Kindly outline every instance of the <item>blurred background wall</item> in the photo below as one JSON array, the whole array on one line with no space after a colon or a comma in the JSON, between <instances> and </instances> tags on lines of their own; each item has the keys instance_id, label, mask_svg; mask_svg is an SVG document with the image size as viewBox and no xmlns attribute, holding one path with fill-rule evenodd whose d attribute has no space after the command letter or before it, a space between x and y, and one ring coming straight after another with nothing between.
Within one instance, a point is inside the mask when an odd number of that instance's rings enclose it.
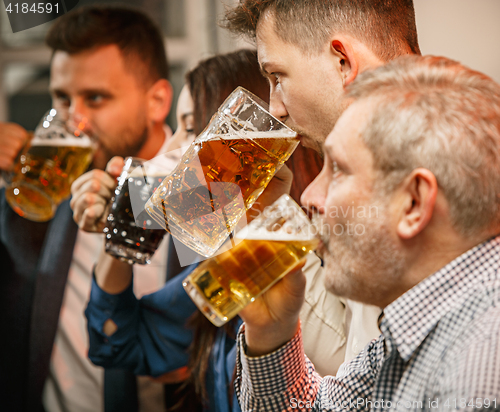
<instances>
[{"instance_id":1,"label":"blurred background wall","mask_svg":"<svg viewBox=\"0 0 500 412\"><path fill-rule=\"evenodd\" d=\"M500 0L414 0L421 48L424 54L444 55L458 60L472 68L483 71L500 83L500 55L497 42L500 38ZM230 51L248 44L240 39L235 39L215 24L224 10L224 4L231 4L238 0L94 0L80 0L78 6L93 3L123 3L136 6L147 12L162 27L171 68L171 81L177 96L183 84L183 76L185 71L196 64L198 60L214 53ZM47 92L48 87L50 52L43 44L43 38L51 22L13 35L4 5L0 5L0 121L14 121L29 129L33 129L43 114L50 106L50 97ZM167 121L175 130L175 106Z\"/></svg>"}]
</instances>

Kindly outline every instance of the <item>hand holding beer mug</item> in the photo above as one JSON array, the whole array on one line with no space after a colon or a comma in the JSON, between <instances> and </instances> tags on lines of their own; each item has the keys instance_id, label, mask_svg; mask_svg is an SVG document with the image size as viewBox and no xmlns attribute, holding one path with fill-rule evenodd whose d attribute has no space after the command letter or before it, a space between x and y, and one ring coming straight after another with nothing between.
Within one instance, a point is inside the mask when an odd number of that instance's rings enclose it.
<instances>
[{"instance_id":1,"label":"hand holding beer mug","mask_svg":"<svg viewBox=\"0 0 500 412\"><path fill-rule=\"evenodd\" d=\"M105 248L107 253L131 264L135 263L144 264L148 263L158 247L166 232L163 228L157 226L145 212L144 209L146 202L177 163L170 161L166 156L160 156L150 161L132 157L126 158L122 173L118 179L118 184L114 196L111 200L111 206L104 232L106 237Z\"/></svg>"},{"instance_id":2,"label":"hand holding beer mug","mask_svg":"<svg viewBox=\"0 0 500 412\"><path fill-rule=\"evenodd\" d=\"M43 118L35 130L33 138L23 150L16 163L6 190L6 198L9 204L17 214L30 220L42 222L49 220L53 217L58 206L62 201L70 196L71 185L88 167L91 161L94 150L94 145L90 138L82 131L86 125L82 122L74 128L70 126L55 109L50 109Z\"/></svg>"},{"instance_id":3,"label":"hand holding beer mug","mask_svg":"<svg viewBox=\"0 0 500 412\"><path fill-rule=\"evenodd\" d=\"M239 86L224 102L205 129L196 139L184 155L176 169L162 183L146 205L146 211L160 224L180 241L198 253L207 257L213 255L234 229L240 219L263 191L274 175L293 152L299 142L296 133L270 114L266 103Z\"/></svg>"},{"instance_id":4,"label":"hand holding beer mug","mask_svg":"<svg viewBox=\"0 0 500 412\"><path fill-rule=\"evenodd\" d=\"M194 302L210 321L217 326L221 326L236 315L242 309L291 271L299 261L316 248L319 242L314 227L305 213L288 195L283 195L272 205L264 209L263 213L242 230L236 234L236 238L242 240L229 250L200 264L184 281L183 286Z\"/></svg>"}]
</instances>

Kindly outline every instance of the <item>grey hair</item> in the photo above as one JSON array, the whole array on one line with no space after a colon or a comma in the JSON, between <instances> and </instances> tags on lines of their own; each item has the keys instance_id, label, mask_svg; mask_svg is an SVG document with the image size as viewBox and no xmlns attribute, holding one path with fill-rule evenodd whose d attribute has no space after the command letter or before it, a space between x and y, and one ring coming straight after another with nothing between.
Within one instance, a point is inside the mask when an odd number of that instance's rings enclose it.
<instances>
[{"instance_id":1,"label":"grey hair","mask_svg":"<svg viewBox=\"0 0 500 412\"><path fill-rule=\"evenodd\" d=\"M409 56L400 58L378 69L361 74L348 89L348 96L356 101L365 101L374 107L361 133L362 138L374 156L374 167L382 174L384 191L392 191L414 168L425 167L435 175L440 189L449 203L451 223L456 230L464 236L477 235L492 225L498 228L500 213L500 86L484 74L474 71L446 58L430 56Z\"/></svg>"}]
</instances>

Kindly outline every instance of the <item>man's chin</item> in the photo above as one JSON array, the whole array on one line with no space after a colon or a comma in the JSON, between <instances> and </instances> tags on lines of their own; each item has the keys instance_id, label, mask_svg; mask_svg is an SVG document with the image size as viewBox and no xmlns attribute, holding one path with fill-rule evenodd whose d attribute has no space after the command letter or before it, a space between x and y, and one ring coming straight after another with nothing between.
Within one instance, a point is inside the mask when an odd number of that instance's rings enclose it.
<instances>
[{"instance_id":1,"label":"man's chin","mask_svg":"<svg viewBox=\"0 0 500 412\"><path fill-rule=\"evenodd\" d=\"M321 143L317 140L308 136L302 134L298 134L298 136L302 145L317 152L322 156L323 156L323 148Z\"/></svg>"},{"instance_id":2,"label":"man's chin","mask_svg":"<svg viewBox=\"0 0 500 412\"><path fill-rule=\"evenodd\" d=\"M341 279L342 275L341 272L341 268L335 263L331 261L331 256L323 253L324 269L325 274L324 279L324 283L325 289L329 292L334 294L338 296L342 296L345 292L342 287L342 283Z\"/></svg>"},{"instance_id":3,"label":"man's chin","mask_svg":"<svg viewBox=\"0 0 500 412\"><path fill-rule=\"evenodd\" d=\"M103 151L98 149L94 154L92 162L90 166L90 169L96 169L105 170L107 164L111 158L108 154Z\"/></svg>"},{"instance_id":4,"label":"man's chin","mask_svg":"<svg viewBox=\"0 0 500 412\"><path fill-rule=\"evenodd\" d=\"M328 272L324 279L324 285L327 292L331 293L339 297L342 297L349 298L347 291L339 284L338 279L334 279L333 276L337 276L339 274L333 274L327 271L329 270L327 269L324 270Z\"/></svg>"}]
</instances>

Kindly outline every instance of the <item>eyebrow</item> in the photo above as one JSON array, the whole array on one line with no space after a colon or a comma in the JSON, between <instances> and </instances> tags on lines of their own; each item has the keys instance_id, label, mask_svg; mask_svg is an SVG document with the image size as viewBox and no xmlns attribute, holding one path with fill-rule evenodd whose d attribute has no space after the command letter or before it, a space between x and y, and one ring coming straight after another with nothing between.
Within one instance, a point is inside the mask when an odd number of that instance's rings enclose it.
<instances>
[{"instance_id":1,"label":"eyebrow","mask_svg":"<svg viewBox=\"0 0 500 412\"><path fill-rule=\"evenodd\" d=\"M259 63L259 67L261 74L265 77L271 76L269 75L271 74L267 71L267 67L272 63L269 62L264 62L260 64Z\"/></svg>"},{"instance_id":2,"label":"eyebrow","mask_svg":"<svg viewBox=\"0 0 500 412\"><path fill-rule=\"evenodd\" d=\"M85 89L81 91L79 91L78 95L83 95L100 94L106 96L111 96L114 94L107 89L101 88L96 88L94 89ZM63 89L59 88L53 88L48 91L52 94L68 94L68 92Z\"/></svg>"},{"instance_id":3,"label":"eyebrow","mask_svg":"<svg viewBox=\"0 0 500 412\"><path fill-rule=\"evenodd\" d=\"M60 88L49 88L49 93L52 94L67 94L67 92Z\"/></svg>"},{"instance_id":4,"label":"eyebrow","mask_svg":"<svg viewBox=\"0 0 500 412\"><path fill-rule=\"evenodd\" d=\"M330 160L335 162L340 166L344 168L346 167L344 160L338 157L335 152L333 146L334 145L326 145L325 143L324 148L324 150Z\"/></svg>"}]
</instances>

